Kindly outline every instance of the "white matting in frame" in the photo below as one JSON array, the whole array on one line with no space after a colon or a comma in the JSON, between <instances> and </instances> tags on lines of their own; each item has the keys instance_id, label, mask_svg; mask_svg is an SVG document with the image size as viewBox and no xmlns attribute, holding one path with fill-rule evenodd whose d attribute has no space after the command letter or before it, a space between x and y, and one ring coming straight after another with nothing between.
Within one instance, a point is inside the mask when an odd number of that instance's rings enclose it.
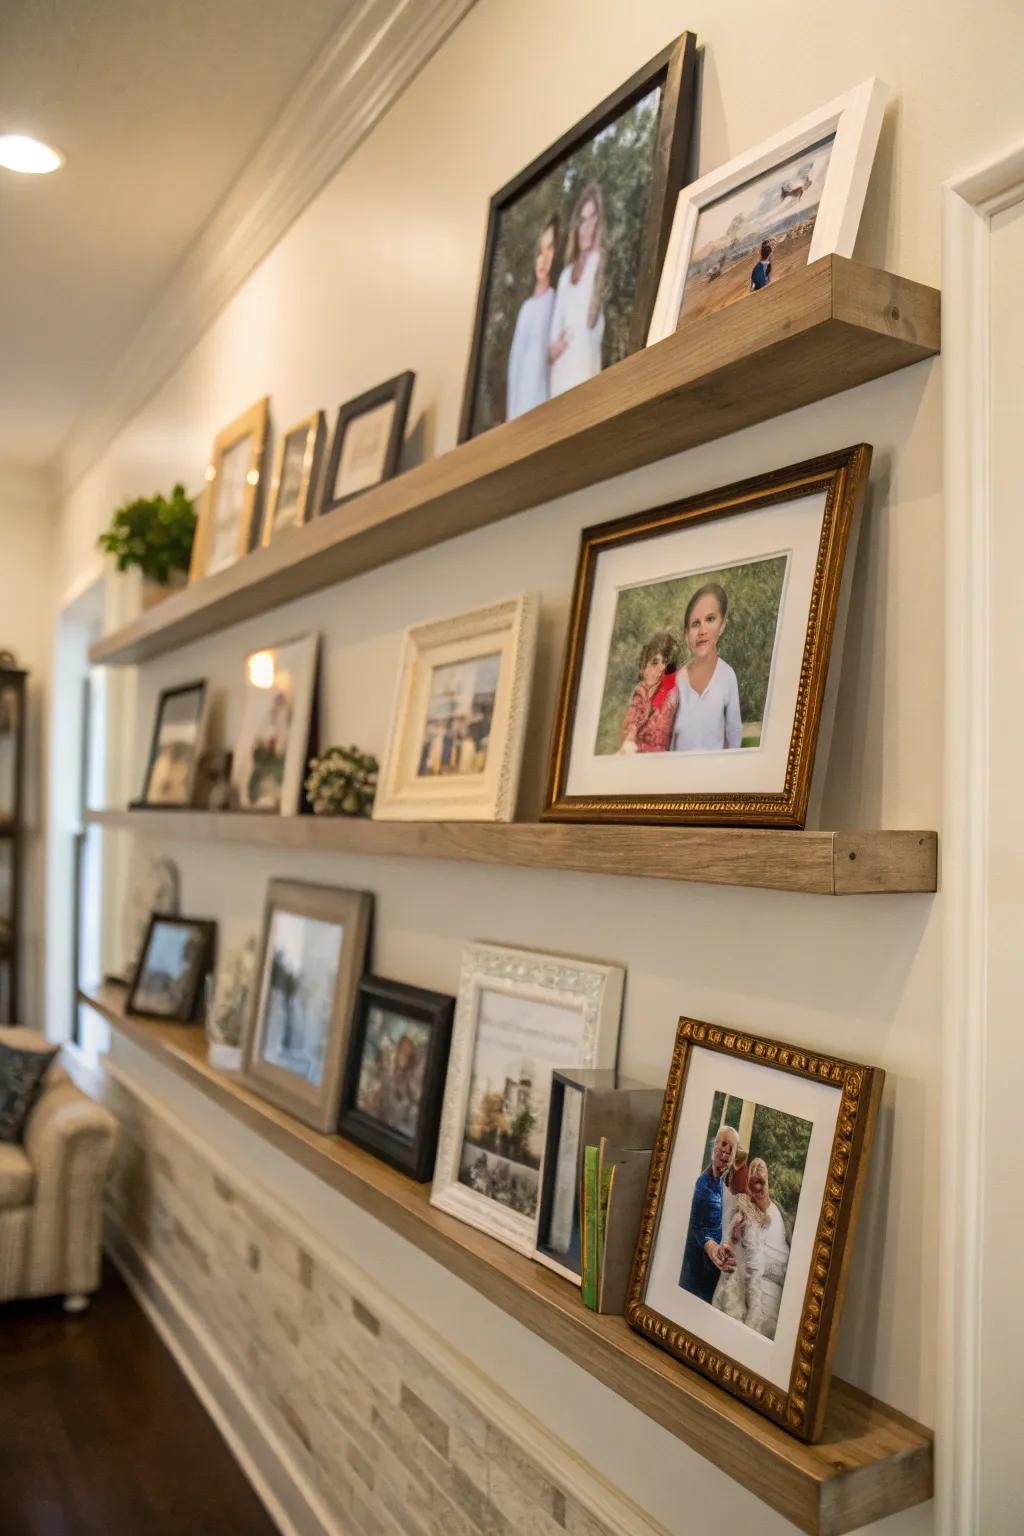
<instances>
[{"instance_id":1,"label":"white matting in frame","mask_svg":"<svg viewBox=\"0 0 1024 1536\"><path fill-rule=\"evenodd\" d=\"M807 264L829 254L852 256L885 108L891 93L886 83L872 77L775 135L684 188L679 196L648 336L648 346L674 333L678 326L700 217L706 210L789 161L832 141L807 256Z\"/></svg>"},{"instance_id":2,"label":"white matting in frame","mask_svg":"<svg viewBox=\"0 0 1024 1536\"><path fill-rule=\"evenodd\" d=\"M602 550L597 560L583 654L593 662L589 685L579 689L565 792L570 795L741 793L774 793L784 787L826 501L824 492L676 529L656 537ZM779 556L788 558L779 610L760 746L729 750L639 753L629 756L595 751L618 598L623 589L746 565Z\"/></svg>"},{"instance_id":3,"label":"white matting in frame","mask_svg":"<svg viewBox=\"0 0 1024 1536\"><path fill-rule=\"evenodd\" d=\"M694 1046L688 1063L683 1099L644 1297L646 1305L784 1391L789 1389L815 1239L843 1088L792 1076L773 1068ZM679 1286L695 1182L705 1166L703 1154L713 1098L717 1090L813 1123L790 1246L787 1272L774 1339L768 1338Z\"/></svg>"},{"instance_id":4,"label":"white matting in frame","mask_svg":"<svg viewBox=\"0 0 1024 1536\"><path fill-rule=\"evenodd\" d=\"M387 742L373 814L375 819L509 821L514 818L531 687L539 607L538 597L529 593L453 617L421 624L406 632ZM453 730L445 733L436 698L438 679L452 677L451 712L463 721L461 741ZM475 700L469 669L487 664L494 673L486 701ZM468 702L456 697L457 688L468 687ZM489 711L486 723L478 717Z\"/></svg>"},{"instance_id":5,"label":"white matting in frame","mask_svg":"<svg viewBox=\"0 0 1024 1536\"><path fill-rule=\"evenodd\" d=\"M535 1253L551 1073L554 1068L613 1067L616 1059L624 982L622 967L473 942L464 950L431 1199L433 1204L527 1255ZM532 1142L539 1150L536 1167L528 1169L536 1190L532 1209L519 1210L480 1190L462 1177L466 1160L516 1162L512 1157L493 1152L467 1134L471 1114L475 1112L474 1089L478 1098L486 1091L483 1079L475 1081L479 1039L490 999L495 1017L486 1047L497 1057L507 1054L511 1066L528 1067L532 1050L538 1082ZM491 1090L508 1095L507 1081Z\"/></svg>"}]
</instances>

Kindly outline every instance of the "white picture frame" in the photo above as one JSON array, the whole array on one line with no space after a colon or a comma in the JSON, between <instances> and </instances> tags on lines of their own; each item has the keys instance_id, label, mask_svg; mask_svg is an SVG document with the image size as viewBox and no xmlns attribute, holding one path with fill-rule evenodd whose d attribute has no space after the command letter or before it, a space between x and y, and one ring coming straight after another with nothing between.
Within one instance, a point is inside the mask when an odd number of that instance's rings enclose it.
<instances>
[{"instance_id":1,"label":"white picture frame","mask_svg":"<svg viewBox=\"0 0 1024 1536\"><path fill-rule=\"evenodd\" d=\"M873 77L684 188L679 195L648 335L649 346L677 331L698 223L704 209L834 135L806 264L829 254L852 256L885 108L892 91L883 81Z\"/></svg>"},{"instance_id":2,"label":"white picture frame","mask_svg":"<svg viewBox=\"0 0 1024 1536\"><path fill-rule=\"evenodd\" d=\"M515 813L535 653L539 599L526 593L472 611L409 628L404 639L388 743L383 758L373 815L375 819L419 821L450 820L511 821ZM491 701L479 704L478 684Z\"/></svg>"},{"instance_id":3,"label":"white picture frame","mask_svg":"<svg viewBox=\"0 0 1024 1536\"><path fill-rule=\"evenodd\" d=\"M625 975L623 967L484 943L468 943L463 954L432 1191L430 1203L527 1255L535 1255L551 1070L556 1068L615 1067ZM491 1091L473 1077L481 1052L481 1023L485 1006L495 1010L483 1047L499 1062L506 1050L524 1067L517 1088L526 1080L537 1089L525 1102L537 1116L530 1135L537 1167L519 1161L510 1149L492 1151L466 1133L469 1117L479 1106L471 1100L476 1087L478 1100ZM481 1190L460 1176L465 1158L483 1159L492 1169L502 1164L536 1188L532 1210L521 1210ZM550 1060L559 1050L556 1031L560 1032L566 1055L575 1053L577 1060ZM508 1098L510 1079L505 1079L504 1096Z\"/></svg>"},{"instance_id":4,"label":"white picture frame","mask_svg":"<svg viewBox=\"0 0 1024 1536\"><path fill-rule=\"evenodd\" d=\"M317 680L319 638L317 634L295 637L257 650L246 658L245 693L241 726L237 735L231 770L231 807L244 813L294 815L301 809L304 780L310 754L310 737ZM257 778L254 772L256 747L263 753L265 771ZM283 734L283 751L272 755L268 747ZM265 765L271 755L281 759L280 772ZM267 701L272 691L280 702L277 709Z\"/></svg>"}]
</instances>

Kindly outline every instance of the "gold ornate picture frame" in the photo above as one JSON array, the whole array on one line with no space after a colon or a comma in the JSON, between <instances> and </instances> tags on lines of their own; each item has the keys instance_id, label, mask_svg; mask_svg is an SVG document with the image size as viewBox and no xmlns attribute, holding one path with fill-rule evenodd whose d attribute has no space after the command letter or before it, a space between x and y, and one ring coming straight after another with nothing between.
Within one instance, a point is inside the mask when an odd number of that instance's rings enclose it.
<instances>
[{"instance_id":1,"label":"gold ornate picture frame","mask_svg":"<svg viewBox=\"0 0 1024 1536\"><path fill-rule=\"evenodd\" d=\"M228 568L250 551L259 507L266 443L269 426L269 395L257 401L217 435L206 472L207 485L199 515L192 552L189 575L190 583Z\"/></svg>"},{"instance_id":2,"label":"gold ornate picture frame","mask_svg":"<svg viewBox=\"0 0 1024 1536\"><path fill-rule=\"evenodd\" d=\"M261 543L265 547L289 528L302 526L315 515L315 501L326 434L324 412L316 410L283 433L277 445L270 491L263 520Z\"/></svg>"},{"instance_id":3,"label":"gold ornate picture frame","mask_svg":"<svg viewBox=\"0 0 1024 1536\"><path fill-rule=\"evenodd\" d=\"M808 819L816 753L827 748L855 545L872 451L864 444L583 530L551 750L544 820L799 826Z\"/></svg>"},{"instance_id":4,"label":"gold ornate picture frame","mask_svg":"<svg viewBox=\"0 0 1024 1536\"><path fill-rule=\"evenodd\" d=\"M679 1022L642 1216L626 1309L628 1323L652 1341L797 1437L813 1443L821 1434L836 1333L884 1077L878 1069L731 1029L683 1018Z\"/></svg>"}]
</instances>

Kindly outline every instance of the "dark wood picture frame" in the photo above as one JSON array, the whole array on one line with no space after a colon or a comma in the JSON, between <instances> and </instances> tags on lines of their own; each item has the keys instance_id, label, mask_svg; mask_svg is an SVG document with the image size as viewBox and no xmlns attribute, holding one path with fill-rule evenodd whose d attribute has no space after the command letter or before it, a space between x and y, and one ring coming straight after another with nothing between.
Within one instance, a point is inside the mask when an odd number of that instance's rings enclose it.
<instances>
[{"instance_id":1,"label":"dark wood picture frame","mask_svg":"<svg viewBox=\"0 0 1024 1536\"><path fill-rule=\"evenodd\" d=\"M381 475L375 485L394 477L398 471L415 377L413 370L406 371L367 391L339 407L325 470L318 514L325 515L374 487L370 486L335 499L333 493L346 434L351 425L357 418L382 405L394 401L395 407Z\"/></svg>"},{"instance_id":2,"label":"dark wood picture frame","mask_svg":"<svg viewBox=\"0 0 1024 1536\"><path fill-rule=\"evenodd\" d=\"M733 1395L802 1440L813 1443L823 1430L833 1353L852 1252L852 1238L866 1180L869 1157L884 1080L884 1071L724 1027L680 1018L651 1167L627 1300L626 1317L631 1326ZM692 1049L703 1048L836 1089L841 1095L803 1299L788 1389L783 1390L647 1305L645 1295L686 1087Z\"/></svg>"},{"instance_id":3,"label":"dark wood picture frame","mask_svg":"<svg viewBox=\"0 0 1024 1536\"><path fill-rule=\"evenodd\" d=\"M244 1042L240 1080L257 1094L315 1130L329 1134L336 1131L352 1013L369 950L373 909L372 893L277 879L269 881L264 909L258 957ZM342 944L335 983L328 1036L319 1084L312 1084L267 1059L263 1053L263 1019L264 981L274 915L279 911L310 919L335 924L343 929Z\"/></svg>"},{"instance_id":4,"label":"dark wood picture frame","mask_svg":"<svg viewBox=\"0 0 1024 1536\"><path fill-rule=\"evenodd\" d=\"M157 808L170 810L190 808L193 803L198 765L203 752L203 741L209 701L207 692L208 684L204 678L193 682L162 689L158 697L141 796L131 803L131 809ZM166 705L173 697L197 692L199 696L196 720L196 745L189 773L185 797L181 802L170 802L150 799L150 782L158 753L161 726Z\"/></svg>"},{"instance_id":5,"label":"dark wood picture frame","mask_svg":"<svg viewBox=\"0 0 1024 1536\"><path fill-rule=\"evenodd\" d=\"M481 274L458 435L460 444L473 436L473 413L487 317L492 270L502 212L551 171L553 167L659 85L663 92L650 198L640 249L632 320L630 353L645 346L660 272L671 229L677 194L688 179L696 104L697 42L694 33L685 31L492 196L490 200Z\"/></svg>"},{"instance_id":6,"label":"dark wood picture frame","mask_svg":"<svg viewBox=\"0 0 1024 1536\"><path fill-rule=\"evenodd\" d=\"M806 819L835 631L853 568L846 554L856 531L867 488L872 449L862 443L834 453L583 530L571 605L567 644L550 751L544 821L736 825L802 828ZM777 791L570 795L567 791L572 741L597 564L602 554L623 545L652 540L673 531L823 492L826 498L817 555L783 786Z\"/></svg>"},{"instance_id":7,"label":"dark wood picture frame","mask_svg":"<svg viewBox=\"0 0 1024 1536\"><path fill-rule=\"evenodd\" d=\"M290 526L299 527L310 521L315 514L315 504L326 436L325 412L318 409L283 432L277 445L270 492L264 512L260 544L267 546L290 525L286 524L279 530L275 527L288 445L300 432L304 438L304 460L299 489Z\"/></svg>"},{"instance_id":8,"label":"dark wood picture frame","mask_svg":"<svg viewBox=\"0 0 1024 1536\"><path fill-rule=\"evenodd\" d=\"M213 967L217 924L213 920L191 918L174 914L153 912L150 917L145 938L129 987L125 1010L140 1017L156 1019L164 1022L193 1023L198 1013L205 979ZM192 963L185 1006L172 1014L138 1006L138 995L150 948L156 930L159 925L193 930L200 940Z\"/></svg>"},{"instance_id":9,"label":"dark wood picture frame","mask_svg":"<svg viewBox=\"0 0 1024 1536\"><path fill-rule=\"evenodd\" d=\"M419 1182L429 1182L433 1172L442 1107L455 1004L455 997L374 976L365 976L360 985L349 1037L348 1054L342 1089L340 1129L344 1136ZM374 1005L429 1027L430 1033L416 1136L411 1140L358 1107L357 1098L369 1012Z\"/></svg>"}]
</instances>

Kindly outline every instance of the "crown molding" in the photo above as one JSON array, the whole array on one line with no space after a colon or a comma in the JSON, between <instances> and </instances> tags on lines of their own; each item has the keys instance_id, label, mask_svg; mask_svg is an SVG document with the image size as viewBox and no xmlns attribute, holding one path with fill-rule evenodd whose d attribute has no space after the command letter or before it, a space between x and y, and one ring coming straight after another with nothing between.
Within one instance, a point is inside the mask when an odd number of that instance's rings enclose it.
<instances>
[{"instance_id":1,"label":"crown molding","mask_svg":"<svg viewBox=\"0 0 1024 1536\"><path fill-rule=\"evenodd\" d=\"M291 100L168 281L132 341L95 394L95 404L80 417L51 463L65 497L128 421L174 371L240 286L409 84L473 4L475 0L358 0L324 48Z\"/></svg>"}]
</instances>

